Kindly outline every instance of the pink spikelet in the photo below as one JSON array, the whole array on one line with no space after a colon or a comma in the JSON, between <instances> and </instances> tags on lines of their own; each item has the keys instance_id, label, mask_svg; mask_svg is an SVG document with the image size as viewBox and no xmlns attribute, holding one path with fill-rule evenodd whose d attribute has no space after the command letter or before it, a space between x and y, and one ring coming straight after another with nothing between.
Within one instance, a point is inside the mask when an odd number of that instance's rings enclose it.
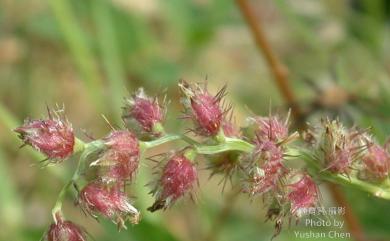
<instances>
[{"instance_id":1,"label":"pink spikelet","mask_svg":"<svg viewBox=\"0 0 390 241\"><path fill-rule=\"evenodd\" d=\"M80 192L79 198L79 202L83 210L95 217L98 215L100 215L111 220L118 225L119 228L126 228L125 224L126 220L130 220L131 223L135 224L139 222L140 214L136 208L131 205L125 193L121 189L120 185L109 186L103 183L97 182L93 182L86 185Z\"/></svg>"},{"instance_id":2,"label":"pink spikelet","mask_svg":"<svg viewBox=\"0 0 390 241\"><path fill-rule=\"evenodd\" d=\"M288 194L287 198L291 203L291 213L299 217L303 214L305 209L316 206L318 202L319 198L319 190L317 185L309 175L303 173L303 176L295 183L288 185L291 190Z\"/></svg>"},{"instance_id":3,"label":"pink spikelet","mask_svg":"<svg viewBox=\"0 0 390 241\"><path fill-rule=\"evenodd\" d=\"M256 167L253 171L250 179L249 180L249 184L245 191L253 195L256 194L261 194L266 193L270 191L276 191L279 189L281 180L287 175L289 171L282 163L280 159L276 161L268 161L259 167Z\"/></svg>"},{"instance_id":4,"label":"pink spikelet","mask_svg":"<svg viewBox=\"0 0 390 241\"><path fill-rule=\"evenodd\" d=\"M343 148L341 149L337 149L332 152L328 154L328 158L329 164L327 168L329 170L332 172L337 173L342 173L347 174L350 172L350 168L353 161L353 157L351 151L347 148Z\"/></svg>"},{"instance_id":5,"label":"pink spikelet","mask_svg":"<svg viewBox=\"0 0 390 241\"><path fill-rule=\"evenodd\" d=\"M383 180L387 178L389 174L390 166L390 157L388 152L382 147L377 144L373 144L371 145L370 145L362 158L367 176L369 176L368 178L375 180Z\"/></svg>"},{"instance_id":6,"label":"pink spikelet","mask_svg":"<svg viewBox=\"0 0 390 241\"><path fill-rule=\"evenodd\" d=\"M260 139L267 139L271 141L277 142L287 138L288 136L288 131L287 120L286 122L282 122L277 116L271 116L269 117L255 117L254 120L257 126L256 134L257 134Z\"/></svg>"},{"instance_id":7,"label":"pink spikelet","mask_svg":"<svg viewBox=\"0 0 390 241\"><path fill-rule=\"evenodd\" d=\"M40 120L26 120L24 124L13 131L19 133L20 139L24 141L25 144L31 146L42 153L47 156L47 158L54 162L63 160L67 158L73 154L74 147L75 143L75 138L71 124L64 118L61 118L58 113L59 112L54 112L55 116L54 118L49 110L49 118Z\"/></svg>"},{"instance_id":8,"label":"pink spikelet","mask_svg":"<svg viewBox=\"0 0 390 241\"><path fill-rule=\"evenodd\" d=\"M326 119L327 120L322 120L322 126L314 135L315 151L314 157L326 168L323 169L335 173L349 175L352 169L352 165L361 158L363 151L367 148L367 144L362 144L362 138L365 132L352 129L345 128L339 121Z\"/></svg>"},{"instance_id":9,"label":"pink spikelet","mask_svg":"<svg viewBox=\"0 0 390 241\"><path fill-rule=\"evenodd\" d=\"M48 230L45 237L45 240L50 241L86 241L87 239L85 231L77 225L70 221L64 220L61 218L57 216L57 222L50 225L49 230Z\"/></svg>"},{"instance_id":10,"label":"pink spikelet","mask_svg":"<svg viewBox=\"0 0 390 241\"><path fill-rule=\"evenodd\" d=\"M187 83L183 81L179 85L182 91L186 97L182 101L186 109L186 117L192 119L195 124L194 132L202 136L213 136L217 135L221 127L223 119L224 113L221 107L221 101L225 94L226 89L225 87L220 90L216 96L211 95L206 88L201 88L199 85L191 86Z\"/></svg>"},{"instance_id":11,"label":"pink spikelet","mask_svg":"<svg viewBox=\"0 0 390 241\"><path fill-rule=\"evenodd\" d=\"M177 200L192 190L197 182L198 178L196 167L194 165L189 159L182 154L176 154L170 158L163 168L161 175L154 189L151 193L153 193L156 197L156 201L148 210L152 212L156 211L160 209L165 209L173 204Z\"/></svg>"},{"instance_id":12,"label":"pink spikelet","mask_svg":"<svg viewBox=\"0 0 390 241\"><path fill-rule=\"evenodd\" d=\"M254 137L250 136L249 137L255 145L254 152L248 157L249 163L246 168L249 177L247 182L245 183L244 192L247 192L253 195L256 194L260 194L271 193L271 196L283 190L282 184L287 175L290 171L283 163L283 159L289 143L296 139L299 136L297 132L289 135L288 122L288 116L283 123L278 116L271 116L265 117L256 116L248 119L248 126L243 130L250 133L254 133Z\"/></svg>"},{"instance_id":13,"label":"pink spikelet","mask_svg":"<svg viewBox=\"0 0 390 241\"><path fill-rule=\"evenodd\" d=\"M282 164L283 153L281 149L274 143L269 141L257 143L256 148L253 158L256 162L250 161L248 168L249 178L245 188L244 187L244 192L248 192L252 195L257 194L262 194L268 192L272 190L276 191L279 187L280 182L286 175L290 171Z\"/></svg>"},{"instance_id":14,"label":"pink spikelet","mask_svg":"<svg viewBox=\"0 0 390 241\"><path fill-rule=\"evenodd\" d=\"M152 98L147 96L141 87L132 97L126 100L126 104L124 108L124 112L122 117L125 122L132 128L139 132L142 131L151 134L156 137L160 136L162 133L155 128L157 123L161 123L163 120L165 115L165 111L163 107L159 105L157 98Z\"/></svg>"},{"instance_id":15,"label":"pink spikelet","mask_svg":"<svg viewBox=\"0 0 390 241\"><path fill-rule=\"evenodd\" d=\"M99 166L101 169L101 179L106 182L117 182L130 180L135 174L139 166L140 152L139 144L138 140L134 134L129 131L125 130L119 131L114 131L110 133L107 137L103 139L104 143L107 148L100 156L99 159L91 164L93 166Z\"/></svg>"}]
</instances>

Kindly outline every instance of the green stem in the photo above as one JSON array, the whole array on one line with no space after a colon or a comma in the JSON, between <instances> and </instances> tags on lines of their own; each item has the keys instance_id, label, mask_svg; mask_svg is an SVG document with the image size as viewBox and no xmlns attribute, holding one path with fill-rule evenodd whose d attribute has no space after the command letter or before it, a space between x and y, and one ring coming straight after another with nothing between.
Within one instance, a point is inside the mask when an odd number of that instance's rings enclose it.
<instances>
[{"instance_id":1,"label":"green stem","mask_svg":"<svg viewBox=\"0 0 390 241\"><path fill-rule=\"evenodd\" d=\"M372 194L373 195L377 197L385 199L390 200L390 187L384 188L386 187L383 187L360 180L354 177L349 177L343 176L339 174L332 174L328 172L320 173L320 175L323 179L334 183L352 187Z\"/></svg>"},{"instance_id":2,"label":"green stem","mask_svg":"<svg viewBox=\"0 0 390 241\"><path fill-rule=\"evenodd\" d=\"M390 186L388 183L380 184L375 184L360 180L353 176L346 176L339 174L332 173L323 169L308 153L301 152L301 156L306 163L312 173L319 176L322 179L334 183L343 185L357 189L371 194L374 196L385 199L390 200Z\"/></svg>"},{"instance_id":3,"label":"green stem","mask_svg":"<svg viewBox=\"0 0 390 241\"><path fill-rule=\"evenodd\" d=\"M54 222L57 223L58 220L57 219L58 215L63 216L62 213L62 204L68 190L71 186L73 183L73 179L72 179L66 183L61 190L58 196L55 204L52 210L52 214Z\"/></svg>"},{"instance_id":4,"label":"green stem","mask_svg":"<svg viewBox=\"0 0 390 241\"><path fill-rule=\"evenodd\" d=\"M77 138L75 138L74 151L73 155L77 154L83 151L84 151L85 147L86 144L81 140Z\"/></svg>"},{"instance_id":5,"label":"green stem","mask_svg":"<svg viewBox=\"0 0 390 241\"><path fill-rule=\"evenodd\" d=\"M234 138L225 137L225 139L223 143L217 145L209 146L195 146L196 149L199 154L206 154L208 155L220 153L228 151L239 151L248 153L253 151L254 146L251 144L247 142L240 139Z\"/></svg>"},{"instance_id":6,"label":"green stem","mask_svg":"<svg viewBox=\"0 0 390 241\"><path fill-rule=\"evenodd\" d=\"M182 136L180 135L169 134L157 139L152 141L146 142L140 142L141 148L141 149L145 150L148 149L164 144L168 142L174 141L182 139Z\"/></svg>"},{"instance_id":7,"label":"green stem","mask_svg":"<svg viewBox=\"0 0 390 241\"><path fill-rule=\"evenodd\" d=\"M222 129L218 132L218 134L213 138L219 143L224 143L226 142L226 138L224 133Z\"/></svg>"},{"instance_id":8,"label":"green stem","mask_svg":"<svg viewBox=\"0 0 390 241\"><path fill-rule=\"evenodd\" d=\"M235 138L223 137L223 139L219 138L220 144L210 146L202 145L190 138L184 135L179 135L169 134L155 140L147 142L141 142L141 149L146 150L163 144L169 142L178 140L182 140L194 146L196 151L200 154L206 154L208 155L220 153L228 151L240 151L249 153L253 151L254 146L251 144L243 140Z\"/></svg>"},{"instance_id":9,"label":"green stem","mask_svg":"<svg viewBox=\"0 0 390 241\"><path fill-rule=\"evenodd\" d=\"M163 126L159 121L158 123L154 124L153 127L153 132L155 133L159 133L163 136L167 135Z\"/></svg>"},{"instance_id":10,"label":"green stem","mask_svg":"<svg viewBox=\"0 0 390 241\"><path fill-rule=\"evenodd\" d=\"M88 147L89 144L85 144L84 142L77 138L76 137L74 151L73 155L76 155L82 152L83 153L80 157L75 171L72 177L72 179L67 182L63 187L60 192L58 196L55 204L52 210L52 215L55 223L57 223L58 215L63 217L62 210L62 204L66 194L72 185L74 183L78 180L79 176L80 169L82 162L84 162L85 158L81 158Z\"/></svg>"}]
</instances>

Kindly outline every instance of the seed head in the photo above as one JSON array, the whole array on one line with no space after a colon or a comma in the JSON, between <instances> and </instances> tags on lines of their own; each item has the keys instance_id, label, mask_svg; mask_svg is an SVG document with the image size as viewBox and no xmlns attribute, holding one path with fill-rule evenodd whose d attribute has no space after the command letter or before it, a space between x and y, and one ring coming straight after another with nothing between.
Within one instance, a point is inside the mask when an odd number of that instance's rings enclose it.
<instances>
[{"instance_id":1,"label":"seed head","mask_svg":"<svg viewBox=\"0 0 390 241\"><path fill-rule=\"evenodd\" d=\"M288 195L288 199L291 203L291 213L299 217L304 209L308 208L313 207L318 203L319 197L319 191L318 187L311 177L307 174L303 174L299 181L289 185L291 190Z\"/></svg>"},{"instance_id":2,"label":"seed head","mask_svg":"<svg viewBox=\"0 0 390 241\"><path fill-rule=\"evenodd\" d=\"M282 152L284 151L282 147L271 141L260 141L258 138L255 143L255 147L254 154L256 156L257 160L258 163L273 162L281 161L283 158L284 153Z\"/></svg>"},{"instance_id":3,"label":"seed head","mask_svg":"<svg viewBox=\"0 0 390 241\"><path fill-rule=\"evenodd\" d=\"M46 155L52 161L56 161L63 160L69 157L73 152L75 141L73 130L71 124L64 119L61 119L57 113L58 112L54 112L58 117L52 117L49 110L49 118L40 120L26 120L24 124L13 131L19 133L19 137L23 140L26 145L31 145L35 149Z\"/></svg>"},{"instance_id":4,"label":"seed head","mask_svg":"<svg viewBox=\"0 0 390 241\"><path fill-rule=\"evenodd\" d=\"M179 85L186 98L182 99L186 109L186 113L185 117L193 120L195 124L195 128L194 132L202 136L213 136L217 135L219 131L222 124L224 112L221 107L221 101L225 94L226 87L221 89L216 96L212 96L207 90L206 88L203 88L198 85L192 86L185 82L181 82Z\"/></svg>"},{"instance_id":5,"label":"seed head","mask_svg":"<svg viewBox=\"0 0 390 241\"><path fill-rule=\"evenodd\" d=\"M264 163L261 167L256 167L253 172L249 181L249 186L243 190L249 193L252 195L257 194L261 194L266 193L270 191L279 189L281 180L285 177L289 170L279 161L269 162Z\"/></svg>"},{"instance_id":6,"label":"seed head","mask_svg":"<svg viewBox=\"0 0 390 241\"><path fill-rule=\"evenodd\" d=\"M362 159L365 167L366 174L370 177L375 180L383 180L387 178L389 173L390 167L390 157L388 152L382 147L377 144L373 144L369 146Z\"/></svg>"},{"instance_id":7,"label":"seed head","mask_svg":"<svg viewBox=\"0 0 390 241\"><path fill-rule=\"evenodd\" d=\"M364 134L364 131L360 131L353 129L346 129L339 121L326 119L322 121L322 126L314 135L315 142L314 140L313 143L318 146L315 149L315 158L324 165L325 169L335 173L345 174L347 175L350 173L353 163L361 157L362 152L366 149L367 145L362 143L362 138Z\"/></svg>"},{"instance_id":8,"label":"seed head","mask_svg":"<svg viewBox=\"0 0 390 241\"><path fill-rule=\"evenodd\" d=\"M45 239L48 241L85 241L87 240L85 231L84 230L75 224L73 222L60 219L55 223L51 224L51 225L46 235Z\"/></svg>"},{"instance_id":9,"label":"seed head","mask_svg":"<svg viewBox=\"0 0 390 241\"><path fill-rule=\"evenodd\" d=\"M348 148L345 148L341 149L337 149L332 152L328 154L327 158L329 163L326 169L330 170L331 172L348 174L350 170L352 162L353 162L353 157L351 152Z\"/></svg>"},{"instance_id":10,"label":"seed head","mask_svg":"<svg viewBox=\"0 0 390 241\"><path fill-rule=\"evenodd\" d=\"M141 87L131 98L126 100L126 104L124 108L124 112L122 117L127 124L138 132L145 132L151 134L156 137L160 136L162 134L160 131L156 130L155 125L162 122L164 118L165 113L164 109L159 104L157 98L153 98L146 96L143 89Z\"/></svg>"},{"instance_id":11,"label":"seed head","mask_svg":"<svg viewBox=\"0 0 390 241\"><path fill-rule=\"evenodd\" d=\"M280 141L287 138L288 136L288 126L287 121L283 122L276 116L272 116L268 117L256 117L252 119L255 123L257 128L256 133L256 134L260 139L264 140L268 140L276 142Z\"/></svg>"},{"instance_id":12,"label":"seed head","mask_svg":"<svg viewBox=\"0 0 390 241\"><path fill-rule=\"evenodd\" d=\"M194 165L184 154L178 153L169 158L168 162L164 166L160 177L151 193L153 193L156 197L156 201L148 210L152 212L156 211L160 209L165 209L173 204L175 201L191 191L198 179L196 167Z\"/></svg>"},{"instance_id":13,"label":"seed head","mask_svg":"<svg viewBox=\"0 0 390 241\"><path fill-rule=\"evenodd\" d=\"M128 219L132 223L136 224L139 221L140 215L139 211L131 205L125 193L121 190L121 186L117 185L109 186L103 183L99 182L92 182L85 186L80 192L79 198L79 202L83 209L85 211L95 217L98 215L100 215L111 220L118 225L118 228L126 228L125 223Z\"/></svg>"},{"instance_id":14,"label":"seed head","mask_svg":"<svg viewBox=\"0 0 390 241\"><path fill-rule=\"evenodd\" d=\"M106 182L121 181L131 180L131 179L135 174L138 168L139 164L140 152L138 138L137 140L136 136L129 131L125 130L111 132L107 137L103 139L107 148L100 156L99 159L91 164L93 166L99 166L101 169L101 179Z\"/></svg>"},{"instance_id":15,"label":"seed head","mask_svg":"<svg viewBox=\"0 0 390 241\"><path fill-rule=\"evenodd\" d=\"M283 152L282 148L271 141L262 141L256 143L255 151L249 162L247 169L250 178L246 184L248 186L244 188L244 192L248 192L253 195L256 194L262 194L268 192L272 190L279 190L281 182L285 176L289 173L289 169L284 166L283 162Z\"/></svg>"},{"instance_id":16,"label":"seed head","mask_svg":"<svg viewBox=\"0 0 390 241\"><path fill-rule=\"evenodd\" d=\"M249 139L256 143L267 142L272 142L284 148L290 143L296 140L299 136L298 132L294 132L289 135L289 113L285 121L281 121L280 117L275 115L270 115L267 117L258 116L247 118L247 126L242 129L243 134Z\"/></svg>"}]
</instances>

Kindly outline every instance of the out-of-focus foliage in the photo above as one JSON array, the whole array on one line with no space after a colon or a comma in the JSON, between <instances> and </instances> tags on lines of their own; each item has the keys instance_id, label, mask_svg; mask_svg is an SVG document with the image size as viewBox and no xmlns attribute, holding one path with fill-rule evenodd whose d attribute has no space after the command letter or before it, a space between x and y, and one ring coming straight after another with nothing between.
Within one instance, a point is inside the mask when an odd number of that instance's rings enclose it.
<instances>
[{"instance_id":1,"label":"out-of-focus foliage","mask_svg":"<svg viewBox=\"0 0 390 241\"><path fill-rule=\"evenodd\" d=\"M75 164L71 162L44 169L32 165L42 158L27 148L21 150L17 148L20 143L11 129L20 124L25 117L42 117L46 106L65 105L68 116L80 136L85 132L97 137L103 136L109 128L99 114L104 114L114 124L119 125L121 98L142 85L153 95L166 90L172 98L169 107L171 114L167 118L167 129L173 132L184 125L175 118L180 111L179 98L176 83L181 78L193 81L208 79L210 89L215 90L227 82L231 100L234 104L236 121L239 125L250 112L266 115L271 101L274 110L285 110L282 99L273 83L266 64L257 50L246 25L233 1L213 0L146 0L142 1L128 0L56 0L51 1L29 0L0 0L0 240L38 240L51 221L50 210L64 179ZM390 132L390 30L390 3L385 0L318 0L263 0L250 1L274 49L284 63L289 67L290 81L312 123L322 116L337 116L347 123L372 128L382 142ZM148 182L150 172L146 166L141 170L137 183L132 186L136 203L141 209L144 218L140 224L118 233L113 224L105 221L98 223L72 208L73 199L68 197L66 210L75 222L85 225L96 240L201 240L210 235L220 211L224 208L226 192L222 195L216 180L209 181L207 171L201 171L199 198L196 204L184 202L161 214L152 214L145 211L152 201L144 184ZM218 240L269 240L273 232L272 223L264 223L264 212L259 198L252 201L244 195L228 208L231 212L220 231ZM390 220L383 211L390 209L390 203L348 189L348 197L370 237L386 240L390 238ZM285 229L276 240L294 240L293 230L306 228L302 225ZM330 196L324 192L324 205L333 206Z\"/></svg>"}]
</instances>

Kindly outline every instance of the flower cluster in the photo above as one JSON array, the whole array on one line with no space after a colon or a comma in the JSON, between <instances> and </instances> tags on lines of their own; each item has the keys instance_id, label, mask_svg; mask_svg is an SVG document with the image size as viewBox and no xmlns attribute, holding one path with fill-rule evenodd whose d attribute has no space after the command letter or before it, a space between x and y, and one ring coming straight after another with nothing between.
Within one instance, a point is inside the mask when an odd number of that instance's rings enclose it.
<instances>
[{"instance_id":1,"label":"flower cluster","mask_svg":"<svg viewBox=\"0 0 390 241\"><path fill-rule=\"evenodd\" d=\"M317 205L319 196L317 185L309 175L305 171L292 170L286 164L286 157L293 141L299 137L297 132L290 134L288 124L288 116L284 122L277 116L272 116L264 117L256 116L248 119L248 125L245 129L246 136L254 145L253 151L246 156L245 179L243 191L253 196L258 195L262 195L265 202L268 206L267 219L275 221L275 236L279 233L283 224L283 217L288 216L292 216L299 218L302 216L300 210ZM297 182L293 182L295 176L301 177Z\"/></svg>"},{"instance_id":2,"label":"flower cluster","mask_svg":"<svg viewBox=\"0 0 390 241\"><path fill-rule=\"evenodd\" d=\"M358 130L345 128L339 121L326 119L327 120L322 120L322 131L318 133L318 137L316 150L318 150L318 156L325 168L325 169L335 173L339 173L348 175L354 162L359 159L362 152L366 145L361 142L363 136L363 132Z\"/></svg>"},{"instance_id":3,"label":"flower cluster","mask_svg":"<svg viewBox=\"0 0 390 241\"><path fill-rule=\"evenodd\" d=\"M374 182L380 182L387 179L390 169L390 156L386 147L382 147L375 142L368 134L366 130L359 130L355 128L346 129L338 120L332 120L326 119L321 122L322 126L312 133L310 144L313 149L311 150L313 159L321 165L323 171L328 171L335 174L343 175L349 177L352 175L359 179Z\"/></svg>"},{"instance_id":4,"label":"flower cluster","mask_svg":"<svg viewBox=\"0 0 390 241\"><path fill-rule=\"evenodd\" d=\"M291 213L298 216L301 216L301 213L308 208L314 206L318 203L319 199L319 192L318 187L311 177L305 173L304 173L297 182L293 183L289 185L289 189L291 189L287 197L291 202Z\"/></svg>"},{"instance_id":5,"label":"flower cluster","mask_svg":"<svg viewBox=\"0 0 390 241\"><path fill-rule=\"evenodd\" d=\"M80 192L79 198L79 202L85 212L95 217L97 217L99 214L109 219L113 220L117 224L119 228L125 228L125 221L129 219L131 223L136 224L139 222L140 214L138 210L131 205L125 192L121 191L121 186L118 184L111 186L106 185L101 182L93 182L86 185Z\"/></svg>"},{"instance_id":6,"label":"flower cluster","mask_svg":"<svg viewBox=\"0 0 390 241\"><path fill-rule=\"evenodd\" d=\"M154 189L150 192L156 196L156 200L152 206L147 209L152 212L156 211L160 209L165 209L170 206L178 199L191 191L194 187L197 182L198 178L197 170L191 159L191 155L192 149L190 152L176 153L166 158L167 161L163 165L161 170L159 174L159 178L154 184Z\"/></svg>"},{"instance_id":7,"label":"flower cluster","mask_svg":"<svg viewBox=\"0 0 390 241\"><path fill-rule=\"evenodd\" d=\"M24 145L30 145L37 150L46 155L47 159L54 162L62 161L72 155L75 143L75 139L72 126L65 118L60 116L60 111L53 112L49 110L48 112L49 116L47 119L35 120L26 120L23 126L18 127L14 131L18 133L20 138L24 141Z\"/></svg>"},{"instance_id":8,"label":"flower cluster","mask_svg":"<svg viewBox=\"0 0 390 241\"><path fill-rule=\"evenodd\" d=\"M74 223L70 221L66 220L65 221L61 215L61 214L57 213L56 216L56 222L50 225L49 229L46 234L44 238L48 241L85 241L87 240L87 236L85 231L80 227Z\"/></svg>"},{"instance_id":9,"label":"flower cluster","mask_svg":"<svg viewBox=\"0 0 390 241\"><path fill-rule=\"evenodd\" d=\"M283 160L289 142L288 139L292 140L294 136L288 136L288 120L282 122L278 117L274 116L272 117L259 117L249 118L249 128L253 129L253 138L249 137L255 146L254 151L250 153L248 158L249 162L246 167L249 178L247 185L248 186L243 189L253 195L256 194L263 194L272 191L278 191L284 179L289 172L289 169L284 165Z\"/></svg>"},{"instance_id":10,"label":"flower cluster","mask_svg":"<svg viewBox=\"0 0 390 241\"><path fill-rule=\"evenodd\" d=\"M106 137L102 139L106 148L100 155L98 159L91 164L92 166L96 166L100 167L100 173L99 178L104 182L110 183L111 182L121 182L130 181L137 171L139 164L140 155L140 151L139 142L136 136L131 132L127 130L123 130L119 131L113 131Z\"/></svg>"},{"instance_id":11,"label":"flower cluster","mask_svg":"<svg viewBox=\"0 0 390 241\"><path fill-rule=\"evenodd\" d=\"M187 118L193 120L194 124L193 132L199 135L207 137L210 136L216 136L220 131L226 112L222 110L221 101L225 95L226 91L226 87L222 88L215 96L212 95L208 92L207 87L203 87L203 88L198 85L193 86L184 81L179 84L184 95L184 98L182 99L185 109L185 114L184 118Z\"/></svg>"},{"instance_id":12,"label":"flower cluster","mask_svg":"<svg viewBox=\"0 0 390 241\"><path fill-rule=\"evenodd\" d=\"M151 98L147 96L141 87L132 97L126 100L125 106L123 109L123 114L122 118L129 128L133 129L137 134L142 135L151 136L157 137L163 135L162 130L159 126L162 122L164 118L165 114L165 109L164 105L165 101L163 101L163 105L160 105L157 98Z\"/></svg>"},{"instance_id":13,"label":"flower cluster","mask_svg":"<svg viewBox=\"0 0 390 241\"><path fill-rule=\"evenodd\" d=\"M49 118L38 120L28 120L21 126L15 129L24 143L31 146L45 155L50 163L58 163L74 157L79 159L79 164L72 178L61 192L53 209L54 222L45 235L46 241L86 241L87 235L83 228L64 218L62 212L62 203L67 189L74 186L78 194L77 203L85 213L97 219L106 218L117 224L119 229L126 228L126 223L137 224L140 220L141 214L133 204L128 195L135 181L146 151L169 141L182 140L188 144L184 148L163 153L156 159L148 158L157 163L153 170L155 177L149 184L150 192L156 199L147 210L151 212L167 209L186 196L194 198L195 190L198 185L198 156L202 155L211 176L223 175L223 191L227 180L231 180L232 186L242 187L241 191L253 199L260 196L267 210L267 219L275 221L275 236L280 232L285 218L298 220L306 213L302 210L319 206L320 193L316 180L329 180L337 182L341 178L344 183L355 182L353 186L366 185L362 189L375 195L390 198L390 192L380 188L380 184L388 180L390 169L390 154L386 145L382 147L365 131L354 128L346 128L337 120L323 120L320 126L309 130L301 134L290 130L288 117L284 120L278 115L248 117L246 127L238 128L235 124L232 109L225 104L226 86L214 95L209 92L206 86L180 81L179 86L182 93L183 118L191 120L193 124L186 133L170 134L165 131L163 122L166 114L165 98L159 102L157 97L148 97L142 88L125 101L122 118L126 127L120 130L113 129L107 136L86 143L75 137L72 127L60 111L49 111ZM305 161L306 167L297 168L289 163L294 161ZM295 141L301 137L307 144Z\"/></svg>"},{"instance_id":14,"label":"flower cluster","mask_svg":"<svg viewBox=\"0 0 390 241\"><path fill-rule=\"evenodd\" d=\"M385 180L389 176L390 168L390 155L386 147L382 147L375 143L369 143L367 150L365 150L362 156L363 168L360 168L360 178L364 180L378 181L380 182Z\"/></svg>"},{"instance_id":15,"label":"flower cluster","mask_svg":"<svg viewBox=\"0 0 390 241\"><path fill-rule=\"evenodd\" d=\"M103 147L99 152L96 159L88 166L92 167L97 167L97 176L83 187L79 194L78 202L85 212L96 218L100 215L111 220L118 225L118 229L126 228L125 222L128 220L134 224L138 223L140 216L139 211L131 205L126 193L124 191L125 187L134 177L139 167L140 153L139 141L133 133L127 130L115 130L101 140Z\"/></svg>"}]
</instances>

